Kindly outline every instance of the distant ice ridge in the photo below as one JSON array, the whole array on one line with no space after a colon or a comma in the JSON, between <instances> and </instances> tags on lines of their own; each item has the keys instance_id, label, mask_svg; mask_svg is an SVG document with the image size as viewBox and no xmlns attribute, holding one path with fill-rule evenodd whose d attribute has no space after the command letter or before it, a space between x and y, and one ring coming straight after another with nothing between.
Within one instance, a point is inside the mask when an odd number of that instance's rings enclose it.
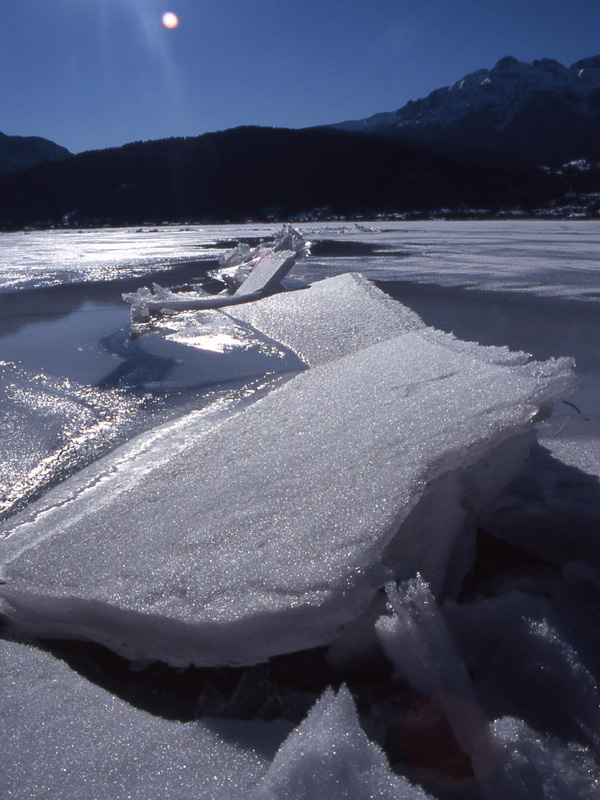
<instances>
[{"instance_id":1,"label":"distant ice ridge","mask_svg":"<svg viewBox=\"0 0 600 800\"><path fill-rule=\"evenodd\" d=\"M95 469L87 484L81 474L66 502L65 491L4 526L0 554L4 615L31 634L96 640L129 658L160 659L174 665L252 664L279 654L330 643L348 623L360 616L386 581L423 574L439 598L455 593L469 565L476 517L517 472L529 447L531 423L577 386L568 359L527 364L525 355L461 342L424 326L419 318L356 277L348 276L259 302L253 322L298 351L313 366L255 404L196 436L186 436L167 453L159 444L120 459L118 450Z\"/></svg>"}]
</instances>

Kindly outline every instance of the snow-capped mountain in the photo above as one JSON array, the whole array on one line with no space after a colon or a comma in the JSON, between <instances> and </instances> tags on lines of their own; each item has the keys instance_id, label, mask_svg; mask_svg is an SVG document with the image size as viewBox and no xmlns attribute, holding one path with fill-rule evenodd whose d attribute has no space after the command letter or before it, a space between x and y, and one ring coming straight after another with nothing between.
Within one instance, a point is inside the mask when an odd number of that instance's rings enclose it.
<instances>
[{"instance_id":1,"label":"snow-capped mountain","mask_svg":"<svg viewBox=\"0 0 600 800\"><path fill-rule=\"evenodd\" d=\"M498 61L492 69L481 69L444 88L437 89L425 98L410 102L396 111L377 114L366 119L339 123L336 127L348 130L397 136L424 141L491 149L542 162L559 163L576 158L600 159L600 56L583 59L567 67L552 59L540 59L527 64L509 56Z\"/></svg>"},{"instance_id":2,"label":"snow-capped mountain","mask_svg":"<svg viewBox=\"0 0 600 800\"><path fill-rule=\"evenodd\" d=\"M49 140L39 137L9 136L0 132L0 173L11 173L30 168L44 162L63 160L71 156L70 151L63 147Z\"/></svg>"}]
</instances>

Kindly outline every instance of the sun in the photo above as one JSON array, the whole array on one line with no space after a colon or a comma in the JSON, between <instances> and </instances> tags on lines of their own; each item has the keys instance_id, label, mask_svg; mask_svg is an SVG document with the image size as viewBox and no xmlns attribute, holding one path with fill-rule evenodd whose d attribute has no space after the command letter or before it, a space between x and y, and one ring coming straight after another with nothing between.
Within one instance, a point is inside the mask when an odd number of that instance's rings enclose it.
<instances>
[{"instance_id":1,"label":"sun","mask_svg":"<svg viewBox=\"0 0 600 800\"><path fill-rule=\"evenodd\" d=\"M179 24L179 19L174 13L170 12L166 12L162 18L162 22L165 27L169 29L175 29Z\"/></svg>"}]
</instances>

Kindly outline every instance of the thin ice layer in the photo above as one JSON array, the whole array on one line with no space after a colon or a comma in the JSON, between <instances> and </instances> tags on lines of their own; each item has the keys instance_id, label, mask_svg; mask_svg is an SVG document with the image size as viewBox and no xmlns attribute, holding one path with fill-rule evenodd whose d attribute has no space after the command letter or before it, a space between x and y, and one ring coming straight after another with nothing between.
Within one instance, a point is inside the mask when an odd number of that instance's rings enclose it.
<instances>
[{"instance_id":1,"label":"thin ice layer","mask_svg":"<svg viewBox=\"0 0 600 800\"><path fill-rule=\"evenodd\" d=\"M225 739L204 722L181 723L164 719L139 710L85 679L62 661L36 648L12 642L0 641L0 716L5 722L0 728L2 764L0 771L0 797L15 800L38 800L54 797L64 800L96 800L100 798L127 798L133 800L188 800L195 798L231 800L248 797L250 789L265 772L269 761L246 744L251 739L257 747L270 738L266 723L238 723L240 744L230 735Z\"/></svg>"},{"instance_id":2,"label":"thin ice layer","mask_svg":"<svg viewBox=\"0 0 600 800\"><path fill-rule=\"evenodd\" d=\"M286 345L296 352L310 365L316 365L339 358L369 346L408 332L419 330L428 338L433 338L450 348L456 348L463 352L469 347L474 357L492 360L497 363L513 364L526 362L528 355L497 347L485 347L456 340L453 336L427 327L416 313L391 298L358 273L349 273L315 283L308 288L290 293L276 294L253 303L229 309L225 313L232 318L249 324L268 336Z\"/></svg>"},{"instance_id":3,"label":"thin ice layer","mask_svg":"<svg viewBox=\"0 0 600 800\"><path fill-rule=\"evenodd\" d=\"M381 562L390 540L403 535L402 523L431 485L453 471L474 463L501 442L529 427L534 416L570 391L575 383L567 360L507 367L473 357L473 345L459 346L415 330L307 371L218 427L190 440L174 459L149 449L116 463L107 458L105 475L54 508L8 530L12 535L0 545L7 615L33 633L94 639L132 658L158 658L175 665L253 664L270 656L331 642L343 624L358 616L391 573ZM454 547L445 528L433 525L424 541L420 528L409 528L393 566L404 578L424 569L423 559L438 555L436 582L440 585Z\"/></svg>"}]
</instances>

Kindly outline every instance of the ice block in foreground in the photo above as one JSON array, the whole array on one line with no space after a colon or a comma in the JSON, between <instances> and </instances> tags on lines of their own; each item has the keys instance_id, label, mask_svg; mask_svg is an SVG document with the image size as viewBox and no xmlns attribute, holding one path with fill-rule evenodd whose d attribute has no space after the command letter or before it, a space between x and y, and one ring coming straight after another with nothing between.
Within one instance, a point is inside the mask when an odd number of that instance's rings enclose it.
<instances>
[{"instance_id":1,"label":"ice block in foreground","mask_svg":"<svg viewBox=\"0 0 600 800\"><path fill-rule=\"evenodd\" d=\"M519 442L535 418L577 385L568 360L524 364L501 351L463 343L420 324L343 356L312 367L256 403L204 433L182 437L166 451L164 443L116 452L95 466L87 483L84 472L52 494L1 531L0 558L4 615L32 634L93 639L128 657L160 659L174 665L251 664L274 655L329 643L347 622L357 617L389 578L408 579L419 571L439 596L455 591L469 563L470 519L479 504L511 478L520 457ZM344 290L334 281L328 302L331 315L344 306ZM313 322L308 311L303 323L308 338ZM298 293L285 295L292 309Z\"/></svg>"}]
</instances>

